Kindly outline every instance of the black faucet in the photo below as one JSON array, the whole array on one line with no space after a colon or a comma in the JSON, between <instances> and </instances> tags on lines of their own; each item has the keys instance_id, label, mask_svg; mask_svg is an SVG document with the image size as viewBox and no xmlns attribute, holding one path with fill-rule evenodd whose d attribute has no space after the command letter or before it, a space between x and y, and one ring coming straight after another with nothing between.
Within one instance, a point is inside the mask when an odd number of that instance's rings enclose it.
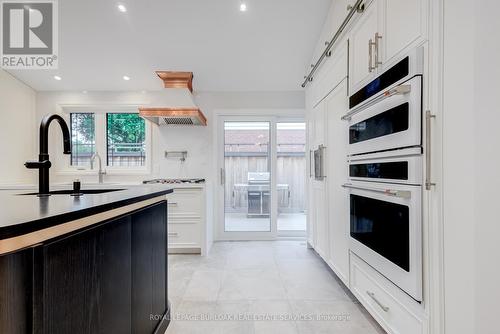
<instances>
[{"instance_id":1,"label":"black faucet","mask_svg":"<svg viewBox=\"0 0 500 334\"><path fill-rule=\"evenodd\" d=\"M31 169L39 169L39 195L44 196L49 195L49 169L51 166L51 162L49 161L48 146L48 135L50 123L54 120L58 121L62 131L63 137L64 154L71 154L71 146L69 129L64 119L60 116L56 114L46 115L42 120L40 126L40 136L39 140L40 144L39 159L38 161L29 161L25 163L26 168Z\"/></svg>"}]
</instances>

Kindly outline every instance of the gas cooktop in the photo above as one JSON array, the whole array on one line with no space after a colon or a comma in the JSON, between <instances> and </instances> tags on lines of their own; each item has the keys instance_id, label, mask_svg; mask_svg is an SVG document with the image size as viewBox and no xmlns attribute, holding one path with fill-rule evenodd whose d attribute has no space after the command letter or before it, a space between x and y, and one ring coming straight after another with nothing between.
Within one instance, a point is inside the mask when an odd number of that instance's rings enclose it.
<instances>
[{"instance_id":1,"label":"gas cooktop","mask_svg":"<svg viewBox=\"0 0 500 334\"><path fill-rule=\"evenodd\" d=\"M147 180L143 181L143 184L158 184L156 183L165 184L174 184L193 183L204 183L205 179L198 178L186 179L182 179L178 178L180 179L157 179Z\"/></svg>"}]
</instances>

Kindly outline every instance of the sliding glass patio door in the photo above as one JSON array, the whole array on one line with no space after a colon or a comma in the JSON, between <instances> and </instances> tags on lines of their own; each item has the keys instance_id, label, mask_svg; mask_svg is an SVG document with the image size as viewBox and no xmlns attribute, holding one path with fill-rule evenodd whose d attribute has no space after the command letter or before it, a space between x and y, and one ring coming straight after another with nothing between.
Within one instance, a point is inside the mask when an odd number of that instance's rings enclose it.
<instances>
[{"instance_id":1,"label":"sliding glass patio door","mask_svg":"<svg viewBox=\"0 0 500 334\"><path fill-rule=\"evenodd\" d=\"M282 122L270 117L220 117L218 143L220 177L219 192L219 212L217 225L219 238L226 240L246 240L273 239L280 235L300 236L305 234L305 131L304 122Z\"/></svg>"}]
</instances>

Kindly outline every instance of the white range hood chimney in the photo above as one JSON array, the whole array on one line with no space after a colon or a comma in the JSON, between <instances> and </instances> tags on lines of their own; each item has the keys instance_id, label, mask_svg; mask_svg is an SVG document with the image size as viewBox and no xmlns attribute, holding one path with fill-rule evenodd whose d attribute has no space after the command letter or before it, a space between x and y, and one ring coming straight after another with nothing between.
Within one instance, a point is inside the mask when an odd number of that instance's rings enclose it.
<instances>
[{"instance_id":1,"label":"white range hood chimney","mask_svg":"<svg viewBox=\"0 0 500 334\"><path fill-rule=\"evenodd\" d=\"M207 120L194 101L192 93L192 86L193 72L182 72L156 71L157 75L163 80L165 88L165 92L168 103L168 106L158 107L140 107L139 112L140 116L159 125L196 125L207 126Z\"/></svg>"}]
</instances>

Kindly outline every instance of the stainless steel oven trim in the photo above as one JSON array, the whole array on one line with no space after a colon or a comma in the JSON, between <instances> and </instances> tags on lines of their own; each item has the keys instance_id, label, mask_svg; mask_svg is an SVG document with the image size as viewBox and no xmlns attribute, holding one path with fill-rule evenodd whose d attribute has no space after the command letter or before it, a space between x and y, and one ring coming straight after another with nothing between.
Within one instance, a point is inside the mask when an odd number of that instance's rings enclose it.
<instances>
[{"instance_id":1,"label":"stainless steel oven trim","mask_svg":"<svg viewBox=\"0 0 500 334\"><path fill-rule=\"evenodd\" d=\"M348 149L349 155L363 154L368 153L395 149L403 147L422 146L422 110L421 106L422 78L419 76L411 79L408 84L412 86L410 93L403 95L393 95L375 104L352 116L348 123L348 127L380 114L392 108L408 103L409 107L409 127L407 130L379 137L348 145Z\"/></svg>"},{"instance_id":2,"label":"stainless steel oven trim","mask_svg":"<svg viewBox=\"0 0 500 334\"><path fill-rule=\"evenodd\" d=\"M382 189L378 188L366 187L362 187L354 185L349 183L345 183L341 187L352 189L368 191L383 194L389 196L398 197L407 199L411 199L411 191L399 190L392 189L388 188Z\"/></svg>"},{"instance_id":3,"label":"stainless steel oven trim","mask_svg":"<svg viewBox=\"0 0 500 334\"><path fill-rule=\"evenodd\" d=\"M392 190L412 192L409 198L390 196L386 196L388 194L371 191L377 187L382 191L386 189L386 184L375 185L371 183L357 181L352 183L355 188L349 188L348 195L352 194L398 204L410 206L410 271L407 272L370 248L350 236L350 250L361 258L371 266L417 301L422 301L422 193L422 186L404 185L391 185ZM370 188L370 190L364 190L364 188Z\"/></svg>"},{"instance_id":4,"label":"stainless steel oven trim","mask_svg":"<svg viewBox=\"0 0 500 334\"><path fill-rule=\"evenodd\" d=\"M411 85L402 83L402 84L390 89L383 92L375 98L361 105L354 108L345 115L341 117L341 120L345 120L349 121L356 114L373 105L384 100L385 99L395 95L402 95L407 94L411 92Z\"/></svg>"}]
</instances>

